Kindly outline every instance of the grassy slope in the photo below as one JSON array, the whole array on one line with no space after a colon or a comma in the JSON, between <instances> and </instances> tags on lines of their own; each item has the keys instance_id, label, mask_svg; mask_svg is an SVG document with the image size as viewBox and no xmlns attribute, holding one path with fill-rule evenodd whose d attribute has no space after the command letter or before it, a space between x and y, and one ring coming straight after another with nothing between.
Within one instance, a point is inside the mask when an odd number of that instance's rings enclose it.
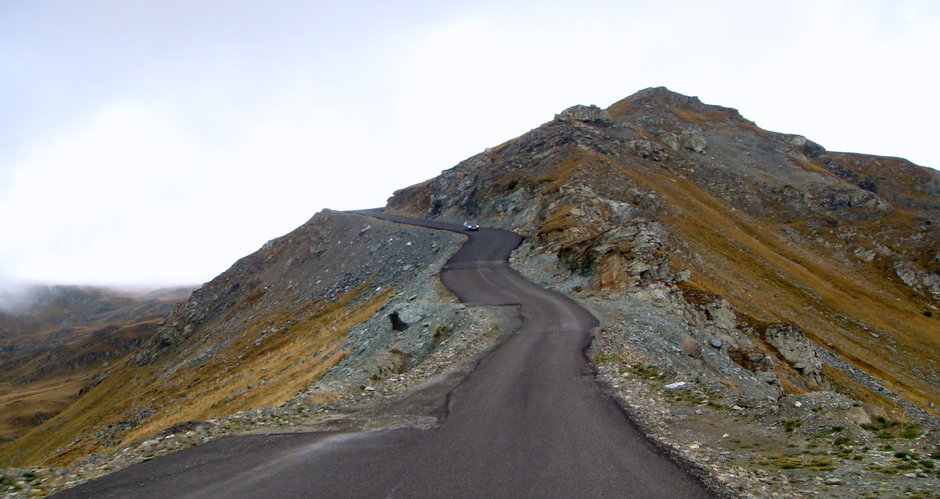
<instances>
[{"instance_id":1,"label":"grassy slope","mask_svg":"<svg viewBox=\"0 0 940 499\"><path fill-rule=\"evenodd\" d=\"M233 340L211 357L195 362L191 358L165 357L158 364L138 367L126 361L119 365L98 385L69 408L42 426L0 448L0 465L47 464L65 464L90 452L99 452L140 439L180 422L206 419L256 407L279 405L318 378L346 354L338 349L348 328L365 320L384 304L393 291L388 289L367 297L354 306L346 306L364 293L361 285L333 302L280 307L267 314L252 315L237 331ZM100 428L126 419L142 407L150 414L137 426L112 438L87 438L89 428ZM271 332L259 344L257 332L272 323L281 324L291 320L288 332ZM183 366L171 376L161 376L175 365ZM193 335L186 342L199 342L200 335ZM242 302L241 307L251 306L250 302ZM238 313L238 305L230 313ZM221 323L226 317L215 319Z\"/></svg>"},{"instance_id":2,"label":"grassy slope","mask_svg":"<svg viewBox=\"0 0 940 499\"><path fill-rule=\"evenodd\" d=\"M672 255L673 268L692 270L691 286L726 298L737 309L758 323L791 322L803 328L811 339L836 351L856 366L885 381L891 390L924 407L930 402L940 405L940 388L918 373L919 369L930 369L930 363L940 361L940 321L920 314L925 306L871 265L849 266L834 258L822 247L795 247L774 223L750 217L680 175L660 166L653 171L641 164L624 164L596 153L573 149L546 178L546 192L550 192L576 175L591 176L590 170L609 176L607 169L614 168L629 183L643 186L662 195L672 213L659 219L701 259L691 258L686 255ZM829 367L828 380L843 391L890 411L895 409L891 403ZM542 224L542 233L569 228L566 213L572 207L561 205ZM897 209L889 217L902 221L908 217Z\"/></svg>"},{"instance_id":3,"label":"grassy slope","mask_svg":"<svg viewBox=\"0 0 940 499\"><path fill-rule=\"evenodd\" d=\"M86 371L47 377L31 383L15 384L8 382L0 382L0 413L4 416L0 422L0 434L14 436L21 434L68 407L77 397L82 388L95 374L95 370Z\"/></svg>"},{"instance_id":4,"label":"grassy slope","mask_svg":"<svg viewBox=\"0 0 940 499\"><path fill-rule=\"evenodd\" d=\"M188 294L188 288L182 291L172 290L164 296L137 299L103 289L61 286L61 290L78 289L74 293L98 294L102 296L83 303L67 305L55 302L34 306L24 318L17 321L21 326L17 335L4 339L5 343L19 348L7 354L0 363L0 435L15 438L59 412L77 399L82 389L90 380L126 355L128 351L151 336L168 312Z\"/></svg>"}]
</instances>

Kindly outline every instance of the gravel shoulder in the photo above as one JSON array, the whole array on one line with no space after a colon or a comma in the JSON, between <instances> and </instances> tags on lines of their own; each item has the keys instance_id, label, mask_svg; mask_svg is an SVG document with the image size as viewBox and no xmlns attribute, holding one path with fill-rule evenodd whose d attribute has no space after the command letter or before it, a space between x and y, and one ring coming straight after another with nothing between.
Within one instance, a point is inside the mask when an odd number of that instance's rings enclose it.
<instances>
[{"instance_id":1,"label":"gravel shoulder","mask_svg":"<svg viewBox=\"0 0 940 499\"><path fill-rule=\"evenodd\" d=\"M696 320L695 311L683 306L675 291L656 283L617 293L590 293L587 278L563 270L554 258L525 245L513 255L512 265L530 280L570 295L602 321L586 354L596 367L596 378L638 426L663 449L731 497L940 497L940 436L933 418L896 421L867 414L857 400L827 390L792 395L778 390L768 397L761 387L748 391L754 373L726 361L728 344L716 349L708 340L724 336L714 321ZM691 349L679 339L694 338L698 347Z\"/></svg>"}]
</instances>

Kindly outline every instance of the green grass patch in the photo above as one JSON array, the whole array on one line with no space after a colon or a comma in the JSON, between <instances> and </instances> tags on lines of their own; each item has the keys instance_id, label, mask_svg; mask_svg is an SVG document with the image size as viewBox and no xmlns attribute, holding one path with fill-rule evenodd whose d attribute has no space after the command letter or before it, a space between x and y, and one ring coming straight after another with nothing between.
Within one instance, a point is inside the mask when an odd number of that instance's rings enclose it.
<instances>
[{"instance_id":1,"label":"green grass patch","mask_svg":"<svg viewBox=\"0 0 940 499\"><path fill-rule=\"evenodd\" d=\"M782 420L781 423L785 431L789 433L802 426L802 422L794 419L795 420Z\"/></svg>"},{"instance_id":2,"label":"green grass patch","mask_svg":"<svg viewBox=\"0 0 940 499\"><path fill-rule=\"evenodd\" d=\"M4 474L0 476L0 490L4 490L14 492L21 490L20 486L16 484L12 477L11 477Z\"/></svg>"},{"instance_id":3,"label":"green grass patch","mask_svg":"<svg viewBox=\"0 0 940 499\"><path fill-rule=\"evenodd\" d=\"M660 371L655 365L650 364L650 365L635 364L630 368L629 372L641 378L650 380L655 379L664 379L668 378L668 374Z\"/></svg>"},{"instance_id":4,"label":"green grass patch","mask_svg":"<svg viewBox=\"0 0 940 499\"><path fill-rule=\"evenodd\" d=\"M592 360L595 365L599 365L605 363L609 363L615 361L615 357L603 351L598 351L593 355Z\"/></svg>"},{"instance_id":5,"label":"green grass patch","mask_svg":"<svg viewBox=\"0 0 940 499\"><path fill-rule=\"evenodd\" d=\"M918 438L921 434L921 424L907 424L904 428L900 435L902 438L911 439Z\"/></svg>"},{"instance_id":6,"label":"green grass patch","mask_svg":"<svg viewBox=\"0 0 940 499\"><path fill-rule=\"evenodd\" d=\"M909 439L918 438L922 433L922 425L915 423L903 423L878 416L874 423L861 425L863 428L871 432L875 433L877 438L884 439L904 438Z\"/></svg>"},{"instance_id":7,"label":"green grass patch","mask_svg":"<svg viewBox=\"0 0 940 499\"><path fill-rule=\"evenodd\" d=\"M821 456L809 457L805 457L798 454L787 455L758 458L758 463L762 465L776 467L782 469L807 469L815 471L830 471L836 468L834 464L831 460Z\"/></svg>"}]
</instances>

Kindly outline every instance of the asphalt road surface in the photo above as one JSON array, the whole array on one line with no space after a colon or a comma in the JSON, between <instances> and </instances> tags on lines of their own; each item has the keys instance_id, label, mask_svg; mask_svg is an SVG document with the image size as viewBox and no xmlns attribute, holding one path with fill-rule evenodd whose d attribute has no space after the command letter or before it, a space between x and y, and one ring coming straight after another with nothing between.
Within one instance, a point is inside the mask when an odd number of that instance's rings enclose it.
<instances>
[{"instance_id":1,"label":"asphalt road surface","mask_svg":"<svg viewBox=\"0 0 940 499\"><path fill-rule=\"evenodd\" d=\"M655 449L595 382L584 354L597 319L565 295L539 288L508 267L507 256L521 241L513 232L481 228L475 232L465 232L458 226L361 210L360 214L438 229L464 232L468 241L443 268L440 279L466 304L519 305L523 325L485 356L475 369L446 396L447 419L435 430L406 429L358 433L320 433L233 436L148 461L63 492L62 497L507 497L709 497L709 493L698 481Z\"/></svg>"}]
</instances>

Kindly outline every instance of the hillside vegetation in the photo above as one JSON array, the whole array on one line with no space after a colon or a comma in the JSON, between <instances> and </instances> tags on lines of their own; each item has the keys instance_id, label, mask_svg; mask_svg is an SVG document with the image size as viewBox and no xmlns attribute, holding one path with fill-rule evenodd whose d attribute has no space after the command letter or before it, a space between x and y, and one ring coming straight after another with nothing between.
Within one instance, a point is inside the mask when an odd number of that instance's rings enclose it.
<instances>
[{"instance_id":1,"label":"hillside vegetation","mask_svg":"<svg viewBox=\"0 0 940 499\"><path fill-rule=\"evenodd\" d=\"M563 272L588 278L585 292L597 293L637 290L658 282L683 295L686 302L704 308L723 299L736 316L736 330L773 350L764 337L771 324L793 324L818 346L832 352L882 382L886 391L936 415L940 397L940 230L940 173L900 159L830 152L803 137L764 131L732 109L704 104L697 99L658 88L644 90L604 110L591 106L576 106L529 133L469 159L431 181L396 192L388 207L401 213L458 220L467 215L526 234L535 251L555 255ZM775 370L785 391L793 393L832 388L864 400L874 414L903 414L896 399L862 384L829 363L807 377L793 368L794 362L781 358Z\"/></svg>"},{"instance_id":2,"label":"hillside vegetation","mask_svg":"<svg viewBox=\"0 0 940 499\"><path fill-rule=\"evenodd\" d=\"M151 336L165 317L190 294L192 288L178 288L144 292L123 291L92 287L35 285L15 294L9 292L2 299L3 309L0 313L0 415L0 438L10 440L57 414L77 399L83 390L97 375L138 347Z\"/></svg>"},{"instance_id":3,"label":"hillside vegetation","mask_svg":"<svg viewBox=\"0 0 940 499\"><path fill-rule=\"evenodd\" d=\"M417 350L420 339L394 345L389 318L356 336L350 332L394 302L405 301L397 292L428 280L458 244L459 236L423 229L402 227L360 216L324 211L293 232L272 241L196 291L139 348L93 380L86 393L65 410L24 435L0 447L0 463L7 466L64 465L93 453L102 453L168 429L255 408L278 406L301 394L302 402L325 402L369 381L376 368L393 348L409 362L419 362L427 352ZM338 382L306 396L302 393L345 359ZM366 333L380 336L367 348L361 337ZM301 404L300 410L307 412L311 409ZM433 334L430 328L419 334Z\"/></svg>"},{"instance_id":4,"label":"hillside vegetation","mask_svg":"<svg viewBox=\"0 0 940 499\"><path fill-rule=\"evenodd\" d=\"M473 156L432 179L393 193L386 211L459 223L472 216L485 227L509 228L525 236L509 263L530 280L565 293L588 307L601 321L587 352L599 382L643 430L672 454L736 495L787 497L940 494L940 387L940 172L896 158L832 152L804 137L764 130L735 111L661 88L648 88L608 107L573 106L528 133ZM60 400L56 416L35 418L40 425L0 447L0 467L71 466L9 471L20 481L1 486L40 494L144 460L234 432L261 428L335 430L433 427L446 417L447 393L486 351L519 323L513 311L461 306L439 283L437 272L463 241L458 234L384 222L356 214L322 211L296 230L263 246L199 289L148 337L108 358L103 371L79 376L81 363L31 355L9 364L8 381L51 368L37 390L66 392L84 385L84 395ZM137 341L140 324L130 319L110 332L115 341ZM19 328L0 314L0 328L10 337Z\"/></svg>"}]
</instances>

